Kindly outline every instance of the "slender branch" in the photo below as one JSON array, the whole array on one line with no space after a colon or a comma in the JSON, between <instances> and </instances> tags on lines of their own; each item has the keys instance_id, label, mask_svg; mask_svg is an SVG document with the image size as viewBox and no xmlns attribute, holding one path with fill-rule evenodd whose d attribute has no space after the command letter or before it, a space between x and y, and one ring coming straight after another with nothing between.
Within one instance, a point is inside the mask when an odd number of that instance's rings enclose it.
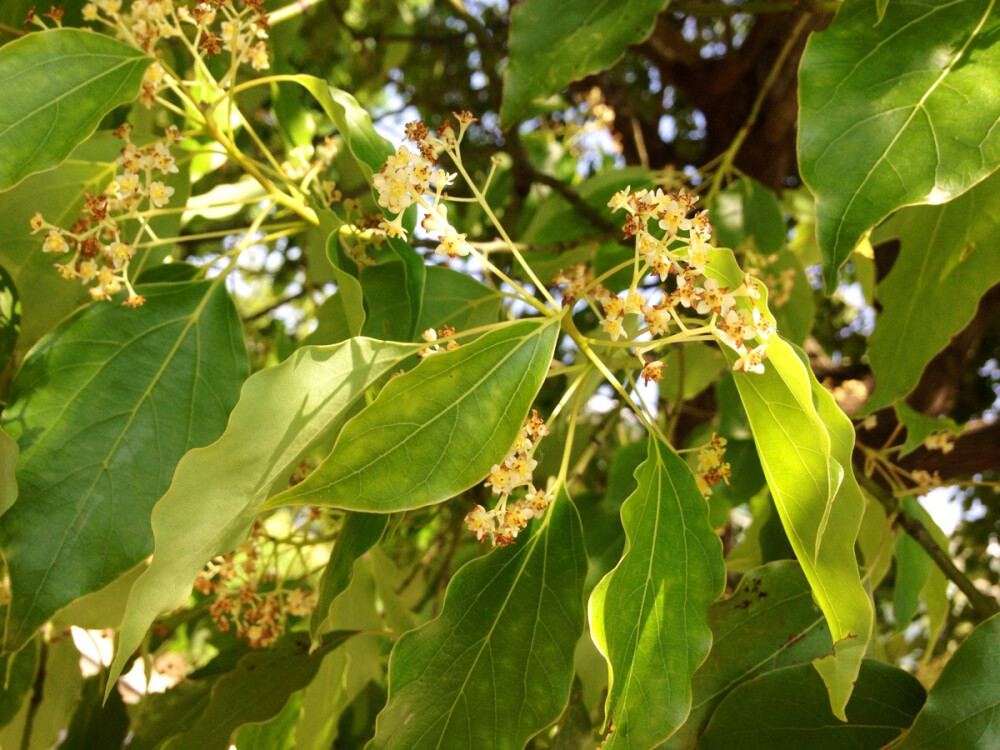
<instances>
[{"instance_id":1,"label":"slender branch","mask_svg":"<svg viewBox=\"0 0 1000 750\"><path fill-rule=\"evenodd\" d=\"M940 547L920 520L906 513L899 501L883 486L871 478L858 471L858 481L886 510L891 515L895 515L897 524L915 541L925 550L932 560L948 579L952 581L965 596L977 614L984 620L1000 611L1000 605L994 598L983 593L974 584L955 564L948 552Z\"/></svg>"},{"instance_id":2,"label":"slender branch","mask_svg":"<svg viewBox=\"0 0 1000 750\"><path fill-rule=\"evenodd\" d=\"M672 3L668 8L669 12L704 17L730 16L738 14L749 14L780 13L792 11L797 11L805 13L831 13L837 11L842 4L840 0L752 0L739 5L721 4L706 4L702 2Z\"/></svg>"},{"instance_id":3,"label":"slender branch","mask_svg":"<svg viewBox=\"0 0 1000 750\"><path fill-rule=\"evenodd\" d=\"M6 24L0 24L0 33L16 37L26 36L27 32L10 26Z\"/></svg>"}]
</instances>

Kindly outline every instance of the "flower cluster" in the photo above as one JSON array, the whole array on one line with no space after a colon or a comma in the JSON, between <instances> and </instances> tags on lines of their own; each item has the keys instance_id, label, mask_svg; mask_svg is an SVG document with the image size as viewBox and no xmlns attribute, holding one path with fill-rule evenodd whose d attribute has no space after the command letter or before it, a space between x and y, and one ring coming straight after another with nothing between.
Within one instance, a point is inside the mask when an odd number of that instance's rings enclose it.
<instances>
[{"instance_id":1,"label":"flower cluster","mask_svg":"<svg viewBox=\"0 0 1000 750\"><path fill-rule=\"evenodd\" d=\"M395 217L390 220L382 220L381 227L389 237L405 237L406 231L402 224L403 212L415 203L425 209L426 214L422 221L423 228L439 240L435 253L455 258L468 255L471 249L464 233L458 233L448 221L446 207L443 203L446 188L455 180L456 175L447 173L436 165L442 152L456 158L458 146L467 128L477 119L467 112L455 113L460 128L457 134L450 122L446 122L433 134L422 121L406 123L406 138L417 145L415 150L401 145L373 177L373 184L378 194L378 203Z\"/></svg>"},{"instance_id":2,"label":"flower cluster","mask_svg":"<svg viewBox=\"0 0 1000 750\"><path fill-rule=\"evenodd\" d=\"M171 0L133 0L125 9L122 0L94 0L83 5L82 13L84 21L97 22L114 29L119 37L148 53L152 53L159 41L179 38L185 35L184 26L194 26L192 46L207 58L225 51L230 52L232 67L248 62L254 70L261 71L270 68L270 60L266 40L270 26L262 0L242 0L239 7L231 0L210 0L196 3L192 6L177 5ZM143 95L148 96L150 90L144 80ZM153 94L159 81L151 81Z\"/></svg>"},{"instance_id":3,"label":"flower cluster","mask_svg":"<svg viewBox=\"0 0 1000 750\"><path fill-rule=\"evenodd\" d=\"M106 300L124 288L128 291L127 305L137 307L146 300L135 292L128 277L129 264L136 253L135 243L149 230L141 209L144 204L151 209L162 208L168 204L175 190L159 178L179 171L169 147L181 137L176 128L168 129L166 138L141 148L130 140L130 126L122 125L114 133L126 142L117 161L121 171L100 194L86 193L84 207L78 218L68 230L52 225L37 211L30 221L32 233L46 232L42 247L43 252L69 258L55 266L65 279L79 279L83 285L92 285L89 291L93 298ZM139 220L140 234L131 244L123 238L124 223L128 220Z\"/></svg>"},{"instance_id":4,"label":"flower cluster","mask_svg":"<svg viewBox=\"0 0 1000 750\"><path fill-rule=\"evenodd\" d=\"M492 488L493 495L500 495L499 503L491 510L487 511L484 506L478 504L464 519L467 527L481 543L488 537L493 546L506 546L514 541L519 533L533 519L541 518L554 497L549 492L535 488L532 473L538 463L531 457L541 438L549 434L548 428L534 409L532 415L527 418L510 450L502 463L494 465L484 485ZM527 487L525 496L508 507L508 501L512 493L520 487Z\"/></svg>"},{"instance_id":5,"label":"flower cluster","mask_svg":"<svg viewBox=\"0 0 1000 750\"><path fill-rule=\"evenodd\" d=\"M739 355L733 369L739 371L763 373L768 341L774 332L772 322L752 303L760 297L757 282L746 274L737 288L723 287L709 271L712 229L707 210L696 210L697 197L683 191L643 190L633 193L629 187L613 195L608 205L613 212L625 211L626 218L623 229L626 238L635 238L635 270L629 289L621 295L592 282L586 272L574 267L555 278L556 285L564 286L564 304L571 304L583 295L591 304L599 304L600 325L612 341L629 337L624 326L630 314L641 320L639 334L648 334L655 341L669 336L675 327L683 334L690 332L682 317L694 314L710 317L706 328L721 342ZM659 299L638 286L648 278L654 278L659 285Z\"/></svg>"},{"instance_id":6,"label":"flower cluster","mask_svg":"<svg viewBox=\"0 0 1000 750\"><path fill-rule=\"evenodd\" d=\"M714 432L709 442L700 449L698 456L698 465L695 477L700 490L706 498L712 494L712 487L722 481L728 482L731 475L731 468L729 463L724 460L727 440Z\"/></svg>"},{"instance_id":7,"label":"flower cluster","mask_svg":"<svg viewBox=\"0 0 1000 750\"><path fill-rule=\"evenodd\" d=\"M955 437L951 432L942 431L932 433L923 441L923 445L926 449L931 451L938 450L945 454L950 453L954 448Z\"/></svg>"},{"instance_id":8,"label":"flower cluster","mask_svg":"<svg viewBox=\"0 0 1000 750\"><path fill-rule=\"evenodd\" d=\"M272 565L263 563L263 545L269 541L259 521L254 527L251 537L236 553L214 558L195 580L195 589L201 594L215 597L209 607L209 613L219 632L228 632L232 629L253 648L269 647L285 631L287 616L308 617L316 606L317 598L316 592L308 588L284 588L274 586L275 574Z\"/></svg>"},{"instance_id":9,"label":"flower cluster","mask_svg":"<svg viewBox=\"0 0 1000 750\"><path fill-rule=\"evenodd\" d=\"M451 326L446 325L441 329L436 330L432 328L426 330L421 333L421 338L431 346L420 348L417 353L419 357L423 358L442 351L452 351L460 347L458 342L454 340L449 341L442 350L441 344L435 343L439 338L443 338L451 336L455 334L455 328Z\"/></svg>"}]
</instances>

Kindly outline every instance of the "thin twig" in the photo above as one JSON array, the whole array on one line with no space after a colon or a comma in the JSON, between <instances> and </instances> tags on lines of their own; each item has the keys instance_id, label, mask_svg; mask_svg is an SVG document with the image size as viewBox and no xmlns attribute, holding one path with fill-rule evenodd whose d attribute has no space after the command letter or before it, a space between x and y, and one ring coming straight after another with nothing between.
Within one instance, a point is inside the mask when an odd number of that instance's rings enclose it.
<instances>
[{"instance_id":1,"label":"thin twig","mask_svg":"<svg viewBox=\"0 0 1000 750\"><path fill-rule=\"evenodd\" d=\"M882 505L890 515L895 515L897 524L915 541L921 546L946 577L953 582L966 597L978 616L984 619L1000 612L1000 605L995 599L979 590L968 576L956 566L948 552L940 547L920 520L906 513L899 501L883 486L871 478L859 473L858 480L871 495Z\"/></svg>"}]
</instances>

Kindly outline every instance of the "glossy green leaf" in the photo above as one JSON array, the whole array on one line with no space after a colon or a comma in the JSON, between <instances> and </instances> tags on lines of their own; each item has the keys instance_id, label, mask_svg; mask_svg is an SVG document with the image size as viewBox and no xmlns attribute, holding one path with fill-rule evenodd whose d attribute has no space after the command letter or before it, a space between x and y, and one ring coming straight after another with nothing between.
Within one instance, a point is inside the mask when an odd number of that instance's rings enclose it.
<instances>
[{"instance_id":1,"label":"glossy green leaf","mask_svg":"<svg viewBox=\"0 0 1000 750\"><path fill-rule=\"evenodd\" d=\"M363 513L347 513L343 522L332 552L321 579L318 594L317 603L310 620L310 632L315 643L336 613L331 609L337 598L348 586L352 580L354 561L378 542L388 526L389 516Z\"/></svg>"},{"instance_id":2,"label":"glossy green leaf","mask_svg":"<svg viewBox=\"0 0 1000 750\"><path fill-rule=\"evenodd\" d=\"M19 500L0 519L0 537L10 572L12 596L4 642L6 649L17 649L50 616L77 597L99 589L149 555L154 541L148 518L153 505L168 486L176 463L187 450L212 441L222 431L248 367L239 320L223 285L217 281L141 286L148 302L136 310L112 303L91 303L69 318L32 350L12 385L11 404L4 412L5 427L21 448L17 469Z\"/></svg>"},{"instance_id":3,"label":"glossy green leaf","mask_svg":"<svg viewBox=\"0 0 1000 750\"><path fill-rule=\"evenodd\" d=\"M736 373L735 382L748 417L767 482L789 540L829 624L836 653L814 663L828 684L834 713L841 716L872 632L872 612L869 598L860 581L853 547L866 505L850 468L854 439L853 426L788 343L777 337L771 339L763 375Z\"/></svg>"},{"instance_id":4,"label":"glossy green leaf","mask_svg":"<svg viewBox=\"0 0 1000 750\"><path fill-rule=\"evenodd\" d=\"M1000 166L1000 88L995 73L1000 65L1000 47L993 39L1000 28L994 0L927 3L922 0L895 0L879 23L877 8L870 0L851 0L843 5L829 28L810 37L800 67L799 156L802 176L817 198L818 240L823 253L826 290L836 287L837 272L863 234L897 208L913 204L939 204L960 195Z\"/></svg>"},{"instance_id":5,"label":"glossy green leaf","mask_svg":"<svg viewBox=\"0 0 1000 750\"><path fill-rule=\"evenodd\" d=\"M624 53L628 46L643 41L652 31L656 17L670 0L597 0L585 3L542 0L527 0L513 7L511 15L510 56L504 79L503 94L500 114L502 123L507 126L525 118L532 100L553 95L573 81L595 72L611 67Z\"/></svg>"},{"instance_id":6,"label":"glossy green leaf","mask_svg":"<svg viewBox=\"0 0 1000 750\"><path fill-rule=\"evenodd\" d=\"M691 677L710 651L712 635L707 622L709 607L724 591L725 573L721 542L708 521L707 505L689 468L673 450L651 435L646 459L635 471L636 488L623 505L620 513L627 538L625 552L617 567L598 584L589 600L590 629L595 643L608 661L610 686L605 714L613 723L613 731L606 740L605 748L649 748L670 736L685 720L691 707Z\"/></svg>"},{"instance_id":7,"label":"glossy green leaf","mask_svg":"<svg viewBox=\"0 0 1000 750\"><path fill-rule=\"evenodd\" d=\"M177 466L172 484L154 510L152 520L156 544L151 565L132 588L111 673L116 677L156 616L186 602L198 571L215 555L231 551L246 539L258 511L269 495L284 486L297 465L313 448L332 437L370 387L396 369L415 349L410 345L354 339L327 347L303 347L281 364L253 374L246 382L223 435L211 446L187 453Z\"/></svg>"},{"instance_id":8,"label":"glossy green leaf","mask_svg":"<svg viewBox=\"0 0 1000 750\"><path fill-rule=\"evenodd\" d=\"M895 585L893 589L893 611L895 630L900 631L905 629L916 614L919 604L919 596L935 566L933 562L923 547L907 534L901 531L897 537L894 556L896 565ZM911 496L903 499L908 502L909 508L903 508L908 512L912 512L915 501Z\"/></svg>"},{"instance_id":9,"label":"glossy green leaf","mask_svg":"<svg viewBox=\"0 0 1000 750\"><path fill-rule=\"evenodd\" d=\"M524 320L504 325L453 351L437 353L424 359L415 369L389 381L373 403L344 426L331 454L301 483L271 499L265 507L293 504L330 505L344 509L383 513L420 507L443 501L481 481L509 449L548 370L559 329L555 320Z\"/></svg>"},{"instance_id":10,"label":"glossy green leaf","mask_svg":"<svg viewBox=\"0 0 1000 750\"><path fill-rule=\"evenodd\" d=\"M18 493L18 488L15 470L19 455L18 443L0 427L0 515L7 511L16 501Z\"/></svg>"},{"instance_id":11,"label":"glossy green leaf","mask_svg":"<svg viewBox=\"0 0 1000 750\"><path fill-rule=\"evenodd\" d=\"M900 750L910 750L914 748L942 748L947 747L988 748L1000 745L1000 724L996 719L1000 706L1000 683L996 678L1000 665L1000 615L995 615L978 626L951 657L929 693L927 701L906 736L896 747Z\"/></svg>"},{"instance_id":12,"label":"glossy green leaf","mask_svg":"<svg viewBox=\"0 0 1000 750\"><path fill-rule=\"evenodd\" d=\"M1000 228L1000 175L996 175L947 205L907 208L899 212L879 233L900 238L900 251L892 269L875 291L882 309L868 343L871 366L876 379L876 388L866 408L869 413L903 397L916 386L925 367L974 316L981 296L1000 280L1000 246L996 241Z\"/></svg>"},{"instance_id":13,"label":"glossy green leaf","mask_svg":"<svg viewBox=\"0 0 1000 750\"><path fill-rule=\"evenodd\" d=\"M829 652L830 636L822 614L813 602L810 586L799 565L792 561L777 561L755 569L746 574L731 596L713 605L708 615L713 637L712 649L692 680L693 701L690 716L664 748L693 748L716 707L738 685L761 674L790 665L806 663Z\"/></svg>"},{"instance_id":14,"label":"glossy green leaf","mask_svg":"<svg viewBox=\"0 0 1000 750\"><path fill-rule=\"evenodd\" d=\"M908 672L881 662L866 660L862 664L855 689L846 709L847 723L832 715L822 681L808 665L796 665L769 672L734 689L717 708L698 746L707 750L738 747L747 750L799 750L805 746L817 750L841 750L845 748L880 748L895 739L908 727L923 704L926 694L919 682Z\"/></svg>"},{"instance_id":15,"label":"glossy green leaf","mask_svg":"<svg viewBox=\"0 0 1000 750\"><path fill-rule=\"evenodd\" d=\"M322 79L306 75L286 76L289 81L297 83L310 92L339 130L349 150L368 177L380 169L387 156L395 150L389 142L375 131L370 116L350 93L329 85Z\"/></svg>"},{"instance_id":16,"label":"glossy green leaf","mask_svg":"<svg viewBox=\"0 0 1000 750\"><path fill-rule=\"evenodd\" d=\"M0 191L13 186L29 175L57 166L81 143L94 132L105 114L136 96L146 68L154 59L136 49L107 36L76 29L58 29L27 35L0 48L0 79L5 83L0 90Z\"/></svg>"},{"instance_id":17,"label":"glossy green leaf","mask_svg":"<svg viewBox=\"0 0 1000 750\"><path fill-rule=\"evenodd\" d=\"M567 703L573 672L573 651L583 628L582 588L587 564L579 518L569 497L561 493L543 519L532 522L527 537L521 535L512 546L495 550L463 566L449 583L441 616L401 637L389 658L389 701L378 717L372 748L523 747L530 737L557 719Z\"/></svg>"},{"instance_id":18,"label":"glossy green leaf","mask_svg":"<svg viewBox=\"0 0 1000 750\"><path fill-rule=\"evenodd\" d=\"M222 675L215 681L206 705L201 706L197 721L184 733L172 737L164 746L164 750L180 750L188 748L228 748L232 734L243 725L267 721L280 714L292 694L308 685L316 674L326 654L343 644L353 633L327 634L321 647L310 655L309 638L305 633L293 633L282 636L269 650L252 652L242 657L233 670Z\"/></svg>"}]
</instances>

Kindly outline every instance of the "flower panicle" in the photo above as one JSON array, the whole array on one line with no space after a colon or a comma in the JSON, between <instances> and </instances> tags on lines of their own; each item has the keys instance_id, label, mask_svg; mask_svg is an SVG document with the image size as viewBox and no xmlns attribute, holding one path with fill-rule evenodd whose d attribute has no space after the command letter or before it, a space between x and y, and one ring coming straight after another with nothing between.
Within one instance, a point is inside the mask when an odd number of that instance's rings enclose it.
<instances>
[{"instance_id":1,"label":"flower panicle","mask_svg":"<svg viewBox=\"0 0 1000 750\"><path fill-rule=\"evenodd\" d=\"M533 519L540 519L555 498L550 489L536 489L532 472L538 465L532 456L540 440L550 433L544 421L538 414L537 410L533 410L531 415L527 418L510 450L502 462L493 466L483 486L492 487L492 494L500 496L497 504L490 510L479 504L465 516L465 525L481 543L489 539L493 547L503 547L513 543L518 535ZM524 496L512 503L508 502L512 494L521 487L527 488Z\"/></svg>"}]
</instances>

